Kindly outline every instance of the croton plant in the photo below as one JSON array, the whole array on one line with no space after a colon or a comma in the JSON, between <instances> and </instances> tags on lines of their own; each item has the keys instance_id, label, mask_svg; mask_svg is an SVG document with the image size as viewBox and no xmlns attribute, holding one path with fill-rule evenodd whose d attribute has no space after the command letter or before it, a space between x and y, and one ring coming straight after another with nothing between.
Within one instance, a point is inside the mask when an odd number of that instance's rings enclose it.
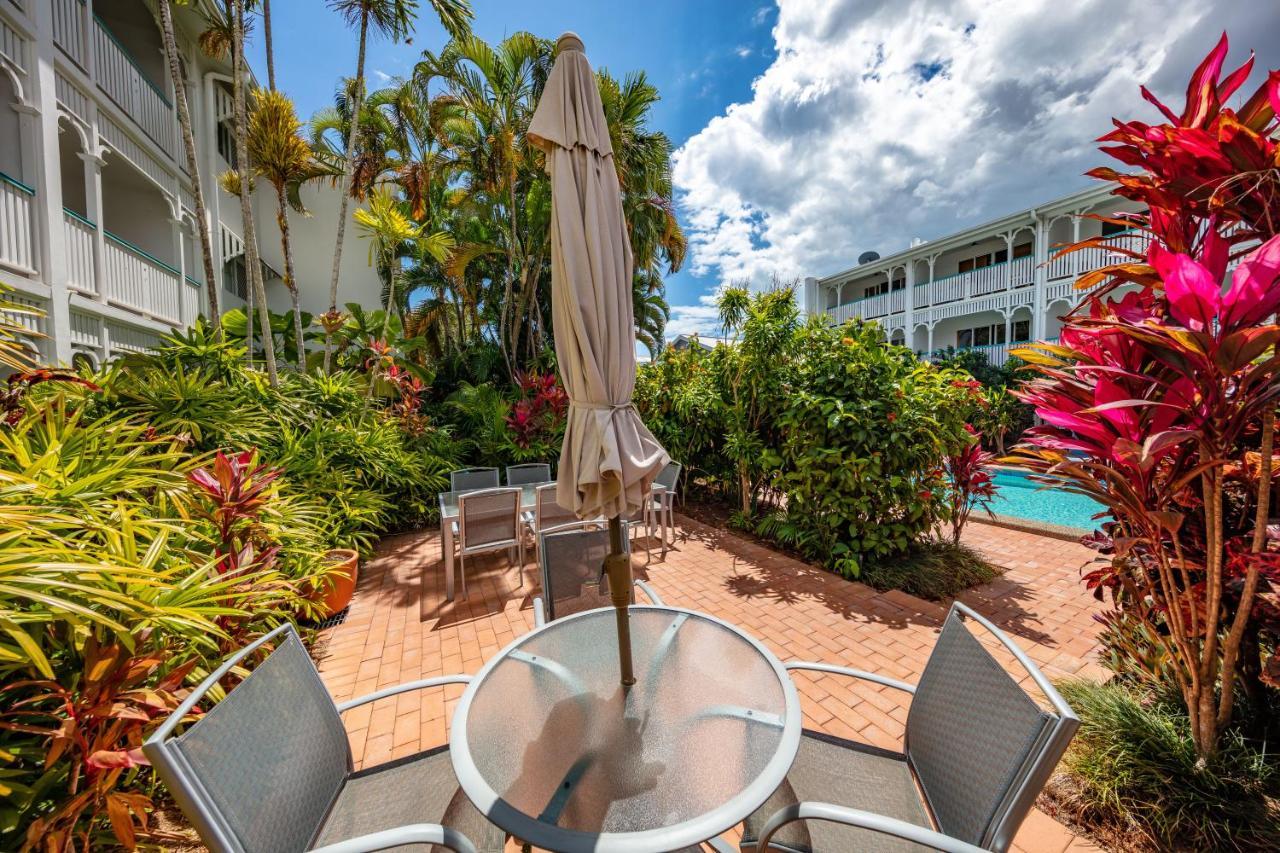
<instances>
[{"instance_id":1,"label":"croton plant","mask_svg":"<svg viewBox=\"0 0 1280 853\"><path fill-rule=\"evenodd\" d=\"M1095 169L1090 175L1116 184L1115 194L1145 205L1143 213L1111 219L1150 235L1146 253L1120 251L1120 261L1082 277L1077 285L1086 291L1078 308L1067 317L1058 342L1017 351L1038 375L1019 392L1043 420L1014 452L1017 461L1106 505L1111 517L1088 542L1105 557L1085 578L1098 597L1109 595L1120 613L1164 647L1165 672L1175 681L1186 705L1198 755L1211 758L1232 718L1238 688L1263 708L1267 681L1275 686L1280 663L1268 653L1280 635L1280 548L1268 531L1274 478L1274 416L1280 389L1280 327L1274 322L1280 298L1280 153L1275 139L1280 101L1280 71L1273 71L1235 110L1226 105L1252 72L1253 58L1223 77L1226 34L1195 71L1180 114L1142 90L1166 120L1158 124L1116 120L1101 150L1133 170ZM1065 250L1101 245L1098 237Z\"/></svg>"}]
</instances>

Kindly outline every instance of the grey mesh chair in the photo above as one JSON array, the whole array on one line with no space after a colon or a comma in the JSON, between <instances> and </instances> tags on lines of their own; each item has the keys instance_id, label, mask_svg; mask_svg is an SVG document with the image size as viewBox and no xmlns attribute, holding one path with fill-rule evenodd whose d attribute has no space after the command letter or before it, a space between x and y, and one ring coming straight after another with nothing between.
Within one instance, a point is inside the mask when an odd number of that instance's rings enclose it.
<instances>
[{"instance_id":1,"label":"grey mesh chair","mask_svg":"<svg viewBox=\"0 0 1280 853\"><path fill-rule=\"evenodd\" d=\"M661 533L664 554L668 544L668 530L670 530L674 540L674 528L673 511L682 464L677 462L670 462L664 467L655 480L646 509L650 527L656 521Z\"/></svg>"},{"instance_id":2,"label":"grey mesh chair","mask_svg":"<svg viewBox=\"0 0 1280 853\"><path fill-rule=\"evenodd\" d=\"M550 621L570 614L611 604L606 579L602 578L603 561L610 549L608 525L603 521L579 521L556 528L539 536L539 560L542 582L542 595L534 599L535 625L540 627ZM651 587L639 579L634 579L634 587L640 589L653 604L662 605L661 599ZM629 537L624 529L623 542L630 554Z\"/></svg>"},{"instance_id":3,"label":"grey mesh chair","mask_svg":"<svg viewBox=\"0 0 1280 853\"><path fill-rule=\"evenodd\" d=\"M542 533L561 526L574 524L579 521L575 513L562 507L556 500L557 485L553 482L536 487L536 495L534 508L524 512L524 521L529 531L533 536L534 545L536 551Z\"/></svg>"},{"instance_id":4,"label":"grey mesh chair","mask_svg":"<svg viewBox=\"0 0 1280 853\"><path fill-rule=\"evenodd\" d=\"M911 694L902 753L808 732L785 782L758 811L745 821L741 851L773 850L831 853L853 850L884 850L1005 851L1079 726L1078 718L1041 672L1008 637L970 608L954 603L917 686L871 673L821 663L787 663L789 670L808 670L870 681ZM1052 710L1043 710L964 626L969 619L994 635L1031 676Z\"/></svg>"},{"instance_id":5,"label":"grey mesh chair","mask_svg":"<svg viewBox=\"0 0 1280 853\"><path fill-rule=\"evenodd\" d=\"M454 525L454 541L457 545L463 598L467 597L465 562L467 556L507 549L509 558L513 549L519 553L518 571L520 587L524 586L525 545L521 512L521 488L506 487L469 492L460 495L458 499L458 516L450 522Z\"/></svg>"},{"instance_id":6,"label":"grey mesh chair","mask_svg":"<svg viewBox=\"0 0 1280 853\"><path fill-rule=\"evenodd\" d=\"M142 749L173 797L212 853L299 853L310 850L338 853L381 850L408 844L437 845L462 853L503 851L506 835L478 812L458 786L447 747L355 772L341 713L371 701L409 691L470 682L470 675L451 675L407 683L335 705L293 626L286 623L227 659L161 724ZM266 642L279 641L270 655L206 714L191 717L192 710L227 673Z\"/></svg>"},{"instance_id":7,"label":"grey mesh chair","mask_svg":"<svg viewBox=\"0 0 1280 853\"><path fill-rule=\"evenodd\" d=\"M492 488L500 486L498 469L494 467L475 467L457 470L450 472L450 489L454 492Z\"/></svg>"},{"instance_id":8,"label":"grey mesh chair","mask_svg":"<svg viewBox=\"0 0 1280 853\"><path fill-rule=\"evenodd\" d=\"M546 483L551 481L551 466L546 463L529 463L517 465L507 466L506 470L507 486L513 486L540 483Z\"/></svg>"}]
</instances>

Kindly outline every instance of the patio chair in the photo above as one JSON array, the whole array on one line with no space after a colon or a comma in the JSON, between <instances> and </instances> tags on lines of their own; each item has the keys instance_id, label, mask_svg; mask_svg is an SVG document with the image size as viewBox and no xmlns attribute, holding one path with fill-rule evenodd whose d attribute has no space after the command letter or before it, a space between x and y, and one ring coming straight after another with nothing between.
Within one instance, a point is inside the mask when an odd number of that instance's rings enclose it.
<instances>
[{"instance_id":1,"label":"patio chair","mask_svg":"<svg viewBox=\"0 0 1280 853\"><path fill-rule=\"evenodd\" d=\"M786 782L745 823L741 851L773 850L824 853L852 850L905 850L934 849L963 853L1005 851L1079 726L1078 718L1041 672L1008 637L969 607L954 603L917 685L845 667L816 663L786 663L788 670L806 670L861 679L911 694L902 753L806 731ZM970 619L995 636L1032 678L1052 709L1044 710L1013 679L964 625Z\"/></svg>"},{"instance_id":2,"label":"patio chair","mask_svg":"<svg viewBox=\"0 0 1280 853\"><path fill-rule=\"evenodd\" d=\"M535 551L537 550L541 534L562 526L576 524L579 520L575 513L560 506L556 499L557 485L553 482L535 487L535 504L533 509L525 511L523 519L527 528L533 537Z\"/></svg>"},{"instance_id":3,"label":"patio chair","mask_svg":"<svg viewBox=\"0 0 1280 853\"><path fill-rule=\"evenodd\" d=\"M525 546L521 513L521 488L503 487L463 493L458 497L458 516L452 520L454 539L458 549L459 567L463 598L467 597L465 562L467 556L507 549L509 560L513 548L519 553L518 569L520 588L524 585Z\"/></svg>"},{"instance_id":4,"label":"patio chair","mask_svg":"<svg viewBox=\"0 0 1280 853\"><path fill-rule=\"evenodd\" d=\"M513 486L541 483L546 483L552 480L550 463L529 463L517 465L507 466L506 470L507 486Z\"/></svg>"},{"instance_id":5,"label":"patio chair","mask_svg":"<svg viewBox=\"0 0 1280 853\"><path fill-rule=\"evenodd\" d=\"M492 467L474 467L451 471L450 476L450 490L454 492L500 487L498 468Z\"/></svg>"},{"instance_id":6,"label":"patio chair","mask_svg":"<svg viewBox=\"0 0 1280 853\"><path fill-rule=\"evenodd\" d=\"M143 751L177 803L212 853L299 853L310 850L340 853L381 850L408 844L439 845L459 853L502 852L506 835L478 812L458 787L447 746L356 772L341 715L351 708L404 692L470 682L470 675L450 675L406 683L340 704L333 702L295 628L288 622L226 659L164 722L143 746ZM200 717L189 716L198 702L234 667L266 643L276 641L275 650L216 705Z\"/></svg>"},{"instance_id":7,"label":"patio chair","mask_svg":"<svg viewBox=\"0 0 1280 853\"><path fill-rule=\"evenodd\" d=\"M674 543L674 530L673 511L682 464L677 462L670 462L664 467L655 480L648 503L647 510L650 519L658 522L662 537L662 546L664 555L668 544L666 531L671 530Z\"/></svg>"},{"instance_id":8,"label":"patio chair","mask_svg":"<svg viewBox=\"0 0 1280 853\"><path fill-rule=\"evenodd\" d=\"M577 612L611 605L607 578L602 576L603 561L610 549L608 524L603 521L580 521L556 528L540 535L539 560L542 582L542 595L534 599L535 625L540 627L550 621ZM651 587L639 579L634 579L634 587L640 589L653 604L662 605L661 599ZM623 541L629 555L629 537L624 529Z\"/></svg>"}]
</instances>

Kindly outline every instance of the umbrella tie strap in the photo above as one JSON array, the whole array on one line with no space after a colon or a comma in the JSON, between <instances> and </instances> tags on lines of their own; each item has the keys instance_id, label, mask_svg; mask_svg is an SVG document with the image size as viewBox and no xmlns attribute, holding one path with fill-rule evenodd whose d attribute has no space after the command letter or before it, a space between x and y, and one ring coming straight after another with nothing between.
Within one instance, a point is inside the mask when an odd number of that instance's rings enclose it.
<instances>
[{"instance_id":1,"label":"umbrella tie strap","mask_svg":"<svg viewBox=\"0 0 1280 853\"><path fill-rule=\"evenodd\" d=\"M614 411L634 408L634 403L630 402L619 404L603 404L582 402L571 399L569 405L584 409L593 410L603 410Z\"/></svg>"}]
</instances>

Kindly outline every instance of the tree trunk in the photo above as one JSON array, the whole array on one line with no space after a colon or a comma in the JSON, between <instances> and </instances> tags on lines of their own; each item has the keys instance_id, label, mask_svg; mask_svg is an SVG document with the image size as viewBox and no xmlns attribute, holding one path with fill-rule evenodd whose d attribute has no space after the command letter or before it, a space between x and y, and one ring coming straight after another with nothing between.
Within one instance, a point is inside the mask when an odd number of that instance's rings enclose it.
<instances>
[{"instance_id":1,"label":"tree trunk","mask_svg":"<svg viewBox=\"0 0 1280 853\"><path fill-rule=\"evenodd\" d=\"M262 0L262 9L264 44L265 48L268 83L270 91L276 91L276 83L272 31L272 22L270 6L270 0Z\"/></svg>"},{"instance_id":2,"label":"tree trunk","mask_svg":"<svg viewBox=\"0 0 1280 853\"><path fill-rule=\"evenodd\" d=\"M294 331L297 354L297 364L300 371L306 372L306 357L299 294L295 273L288 213L288 205L285 186L277 185L278 223L280 228L282 247L285 265L285 283L289 291L292 305Z\"/></svg>"},{"instance_id":3,"label":"tree trunk","mask_svg":"<svg viewBox=\"0 0 1280 853\"><path fill-rule=\"evenodd\" d=\"M159 7L164 48L170 75L174 85L175 102L178 114L188 172L192 178L196 225L200 243L210 317L214 330L215 340L222 340L223 332L221 325L219 290L213 262L208 216L205 205L188 101L177 48L170 0L160 0Z\"/></svg>"},{"instance_id":4,"label":"tree trunk","mask_svg":"<svg viewBox=\"0 0 1280 853\"><path fill-rule=\"evenodd\" d=\"M246 263L249 282L253 291L251 298L256 298L266 366L271 387L277 388L279 384L270 319L262 277L262 270L258 250L251 201L251 179L247 141L247 114L244 76L244 0L233 0L233 88L237 155L240 183L240 202L243 224Z\"/></svg>"},{"instance_id":5,"label":"tree trunk","mask_svg":"<svg viewBox=\"0 0 1280 853\"><path fill-rule=\"evenodd\" d=\"M359 37L357 69L348 136L333 262L331 274L329 312L336 312L341 259L349 201L352 185L356 152L356 140L363 103L364 71L368 22L368 16L366 12L362 17ZM324 370L327 374L331 368L332 335L326 328Z\"/></svg>"}]
</instances>

